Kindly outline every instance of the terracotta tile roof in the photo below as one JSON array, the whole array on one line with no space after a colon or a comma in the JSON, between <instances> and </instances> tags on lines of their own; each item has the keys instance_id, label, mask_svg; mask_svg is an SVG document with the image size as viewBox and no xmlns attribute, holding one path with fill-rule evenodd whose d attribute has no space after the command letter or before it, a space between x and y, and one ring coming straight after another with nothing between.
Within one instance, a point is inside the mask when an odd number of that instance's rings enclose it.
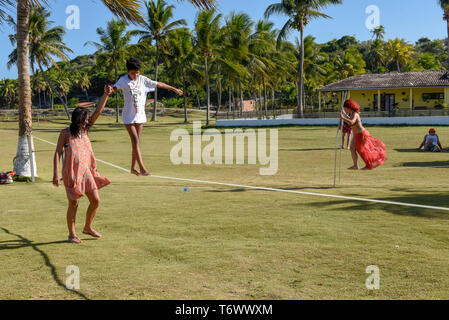
<instances>
[{"instance_id":1,"label":"terracotta tile roof","mask_svg":"<svg viewBox=\"0 0 449 320\"><path fill-rule=\"evenodd\" d=\"M413 72L374 74L361 74L327 85L317 90L320 91L341 91L350 90L373 89L402 88L413 88L436 87L449 87L449 74L447 70L429 70L427 71L417 71Z\"/></svg>"}]
</instances>

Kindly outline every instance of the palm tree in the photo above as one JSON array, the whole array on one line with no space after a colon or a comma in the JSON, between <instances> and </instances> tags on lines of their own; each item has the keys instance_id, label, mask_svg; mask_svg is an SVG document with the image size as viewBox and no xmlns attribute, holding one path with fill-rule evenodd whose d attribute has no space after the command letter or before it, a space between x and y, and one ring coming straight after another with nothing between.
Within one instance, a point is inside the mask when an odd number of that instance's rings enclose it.
<instances>
[{"instance_id":1,"label":"palm tree","mask_svg":"<svg viewBox=\"0 0 449 320\"><path fill-rule=\"evenodd\" d=\"M0 94L7 102L9 107L11 108L12 104L15 100L17 96L17 84L14 80L8 79L6 79L2 81L0 88Z\"/></svg>"},{"instance_id":2,"label":"palm tree","mask_svg":"<svg viewBox=\"0 0 449 320\"><path fill-rule=\"evenodd\" d=\"M385 27L381 25L372 30L371 32L376 41L382 40L384 39L385 31Z\"/></svg>"},{"instance_id":3,"label":"palm tree","mask_svg":"<svg viewBox=\"0 0 449 320\"><path fill-rule=\"evenodd\" d=\"M222 15L220 14L215 15L215 10L204 10L199 13L195 24L196 38L196 47L203 59L204 63L205 76L207 96L207 110L206 125L209 125L210 119L210 94L209 71L209 61L216 55L219 45L218 41L220 32L220 22Z\"/></svg>"},{"instance_id":4,"label":"palm tree","mask_svg":"<svg viewBox=\"0 0 449 320\"><path fill-rule=\"evenodd\" d=\"M34 169L33 176L37 171L34 161L29 161L28 148L28 138L32 144L31 89L29 67L29 29L28 31L29 21L30 5L36 5L47 4L45 0L18 0L14 1L10 0L0 0L0 22L5 18L4 9L9 8L15 5L17 10L17 59L19 92L19 135L18 150L15 163L15 170L18 175L27 176L31 176L29 168L31 163ZM143 20L140 14L140 7L139 0L102 0L112 13L123 20L135 23L139 23ZM197 6L210 7L214 5L215 0L189 0Z\"/></svg>"},{"instance_id":5,"label":"palm tree","mask_svg":"<svg viewBox=\"0 0 449 320\"><path fill-rule=\"evenodd\" d=\"M49 80L43 67L49 67L53 65L57 67L56 63L52 56L54 56L62 60L69 60L65 52L72 52L72 50L65 45L63 41L63 37L65 33L65 29L61 26L50 28L51 21L47 19L50 17L50 12L42 7L38 7L32 6L29 15L29 24L30 44L29 48L30 56L30 63L32 72L35 73L35 67L38 66L44 78L48 83L51 88L53 85ZM7 64L8 68L17 63L17 49L14 49L12 53L9 56L9 60ZM67 117L71 118L67 108L67 102L63 99L61 95L57 95L64 107ZM16 44L17 36L17 34L10 35L10 39L13 46ZM12 18L8 22L17 30L17 25Z\"/></svg>"},{"instance_id":6,"label":"palm tree","mask_svg":"<svg viewBox=\"0 0 449 320\"><path fill-rule=\"evenodd\" d=\"M270 74L274 74L277 67L280 63L279 57L276 53L276 40L278 32L273 29L274 25L273 23L265 20L259 20L256 24L255 31L250 37L249 49L250 55L250 68L255 74L257 79L262 81L264 98L264 107L265 113L268 111L267 86L266 80L270 78Z\"/></svg>"},{"instance_id":7,"label":"palm tree","mask_svg":"<svg viewBox=\"0 0 449 320\"><path fill-rule=\"evenodd\" d=\"M123 21L119 21L112 19L107 24L106 30L102 28L97 28L96 32L100 37L100 43L90 41L85 43L85 45L94 45L98 50L99 55L96 63L101 66L110 66L109 73L114 72L114 79L116 83L118 80L118 70L120 66L124 64L127 53L127 47L130 43L133 35L133 31L126 31L126 23ZM116 94L116 122L119 123L119 112L118 91Z\"/></svg>"},{"instance_id":8,"label":"palm tree","mask_svg":"<svg viewBox=\"0 0 449 320\"><path fill-rule=\"evenodd\" d=\"M155 81L158 81L158 71L160 52L166 44L168 35L179 27L188 24L184 19L172 21L173 17L173 11L175 7L172 5L167 5L166 0L150 0L145 3L146 9L146 18L143 26L144 30L135 31L135 34L141 36L138 42L145 42L150 43L155 42L156 51L155 68ZM151 121L155 121L157 116L157 109L158 91L156 87L154 95L154 105L152 117Z\"/></svg>"},{"instance_id":9,"label":"palm tree","mask_svg":"<svg viewBox=\"0 0 449 320\"><path fill-rule=\"evenodd\" d=\"M404 40L397 38L393 40L390 39L387 43L385 50L391 62L396 62L397 71L401 73L401 65L405 65L410 58L413 52L413 47Z\"/></svg>"},{"instance_id":10,"label":"palm tree","mask_svg":"<svg viewBox=\"0 0 449 320\"><path fill-rule=\"evenodd\" d=\"M184 100L184 112L185 122L188 122L187 111L187 86L188 78L193 78L195 73L199 73L198 69L194 63L196 57L192 42L192 35L188 28L180 28L169 34L167 49L165 52L169 59L168 63L168 72L173 76L174 80L183 84Z\"/></svg>"},{"instance_id":11,"label":"palm tree","mask_svg":"<svg viewBox=\"0 0 449 320\"><path fill-rule=\"evenodd\" d=\"M319 11L329 5L341 4L343 0L283 0L279 3L272 4L265 10L265 17L269 17L274 14L283 14L290 18L288 20L281 30L278 37L278 44L282 40L286 39L289 33L293 29L300 31L300 40L301 50L299 68L299 89L298 110L299 115L303 117L304 75L304 29L310 19L317 18L329 18L331 17Z\"/></svg>"},{"instance_id":12,"label":"palm tree","mask_svg":"<svg viewBox=\"0 0 449 320\"><path fill-rule=\"evenodd\" d=\"M85 72L81 72L78 76L77 83L78 87L85 93L87 103L89 100L88 91L91 85L91 83L88 74Z\"/></svg>"},{"instance_id":13,"label":"palm tree","mask_svg":"<svg viewBox=\"0 0 449 320\"><path fill-rule=\"evenodd\" d=\"M237 82L239 87L240 105L240 113L243 113L243 105L244 101L242 83L242 78L249 76L248 71L259 72L261 66L259 60L255 61L253 56L250 52L250 45L253 22L247 14L243 13L236 13L232 12L226 19L225 31L225 49L226 55L235 66L243 66L242 71L237 74Z\"/></svg>"},{"instance_id":14,"label":"palm tree","mask_svg":"<svg viewBox=\"0 0 449 320\"><path fill-rule=\"evenodd\" d=\"M447 43L448 57L449 55L449 0L438 0L439 5L440 5L444 12L443 19L444 20L446 21L447 25L447 32L448 36Z\"/></svg>"}]
</instances>

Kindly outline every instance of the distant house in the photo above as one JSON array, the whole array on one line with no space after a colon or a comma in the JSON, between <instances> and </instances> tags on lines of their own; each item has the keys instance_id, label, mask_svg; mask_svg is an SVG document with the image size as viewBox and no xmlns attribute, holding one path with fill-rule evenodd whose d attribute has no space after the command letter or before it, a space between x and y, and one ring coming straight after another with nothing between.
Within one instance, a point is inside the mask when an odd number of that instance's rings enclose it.
<instances>
[{"instance_id":1,"label":"distant house","mask_svg":"<svg viewBox=\"0 0 449 320\"><path fill-rule=\"evenodd\" d=\"M433 109L443 109L449 105L449 76L448 71L444 70L421 71L399 73L369 74L361 74L327 85L317 90L320 95L325 94L325 101L329 101L331 94L337 94L341 102L341 92L347 92L347 96L357 101L360 105L363 111L392 111L396 109L422 110ZM320 97L320 110L322 101Z\"/></svg>"}]
</instances>

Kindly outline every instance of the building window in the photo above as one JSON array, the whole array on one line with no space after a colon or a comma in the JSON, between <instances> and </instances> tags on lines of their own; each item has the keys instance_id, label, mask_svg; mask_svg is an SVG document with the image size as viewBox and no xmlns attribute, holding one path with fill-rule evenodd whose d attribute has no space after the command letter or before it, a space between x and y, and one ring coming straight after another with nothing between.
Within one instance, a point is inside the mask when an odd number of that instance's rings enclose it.
<instances>
[{"instance_id":1,"label":"building window","mask_svg":"<svg viewBox=\"0 0 449 320\"><path fill-rule=\"evenodd\" d=\"M431 100L443 100L444 98L444 93L424 93L422 96L422 100L424 101Z\"/></svg>"}]
</instances>

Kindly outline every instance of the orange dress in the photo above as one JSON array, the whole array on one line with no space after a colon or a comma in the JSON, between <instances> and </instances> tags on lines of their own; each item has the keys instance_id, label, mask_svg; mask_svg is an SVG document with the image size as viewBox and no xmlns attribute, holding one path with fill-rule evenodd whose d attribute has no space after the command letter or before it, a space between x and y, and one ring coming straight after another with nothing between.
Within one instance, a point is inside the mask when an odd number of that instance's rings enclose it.
<instances>
[{"instance_id":1,"label":"orange dress","mask_svg":"<svg viewBox=\"0 0 449 320\"><path fill-rule=\"evenodd\" d=\"M62 175L68 198L72 200L77 200L85 194L94 190L100 189L110 184L110 182L107 178L100 176L97 170L96 162L90 141L87 134L85 134L81 137L73 137L68 129L69 142L64 146L65 150L62 171Z\"/></svg>"}]
</instances>

